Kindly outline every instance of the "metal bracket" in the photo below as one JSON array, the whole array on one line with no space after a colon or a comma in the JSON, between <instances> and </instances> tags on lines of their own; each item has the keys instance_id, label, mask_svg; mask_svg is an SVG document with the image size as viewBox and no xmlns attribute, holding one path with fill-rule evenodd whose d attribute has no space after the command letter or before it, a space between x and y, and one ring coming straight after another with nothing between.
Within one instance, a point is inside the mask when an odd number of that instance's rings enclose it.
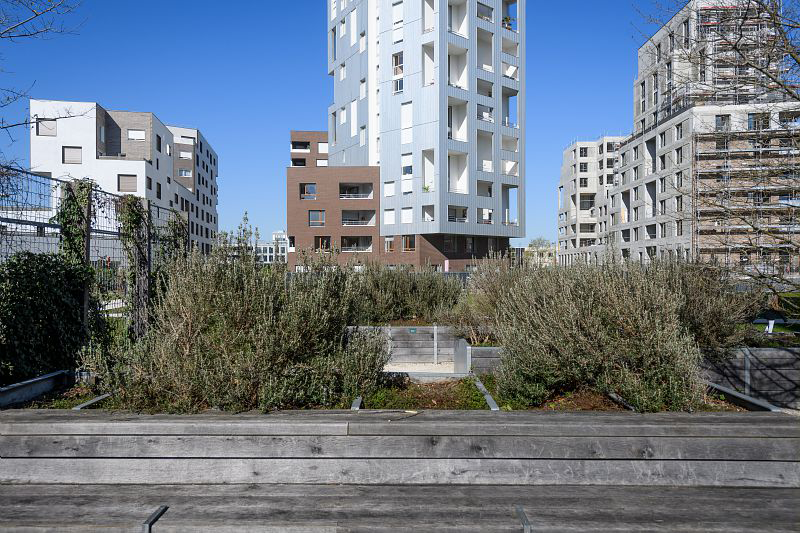
<instances>
[{"instance_id":1,"label":"metal bracket","mask_svg":"<svg viewBox=\"0 0 800 533\"><path fill-rule=\"evenodd\" d=\"M157 510L152 513L142 524L142 533L151 533L153 524L158 521L163 514L168 510L169 506L160 506Z\"/></svg>"}]
</instances>

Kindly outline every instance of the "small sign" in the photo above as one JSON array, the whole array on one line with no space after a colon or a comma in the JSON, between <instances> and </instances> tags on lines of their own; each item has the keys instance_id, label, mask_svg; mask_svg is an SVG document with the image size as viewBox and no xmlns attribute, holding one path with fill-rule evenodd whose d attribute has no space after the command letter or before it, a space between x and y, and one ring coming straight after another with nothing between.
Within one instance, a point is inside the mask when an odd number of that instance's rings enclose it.
<instances>
[{"instance_id":1,"label":"small sign","mask_svg":"<svg viewBox=\"0 0 800 533\"><path fill-rule=\"evenodd\" d=\"M414 334L416 334L417 331L416 328L409 328L409 333Z\"/></svg>"}]
</instances>

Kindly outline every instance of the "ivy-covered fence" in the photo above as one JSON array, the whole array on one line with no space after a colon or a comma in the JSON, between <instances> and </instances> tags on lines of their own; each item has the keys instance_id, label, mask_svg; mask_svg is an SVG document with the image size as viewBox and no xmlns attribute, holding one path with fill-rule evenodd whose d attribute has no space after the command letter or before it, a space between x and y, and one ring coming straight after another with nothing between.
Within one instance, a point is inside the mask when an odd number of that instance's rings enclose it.
<instances>
[{"instance_id":1,"label":"ivy-covered fence","mask_svg":"<svg viewBox=\"0 0 800 533\"><path fill-rule=\"evenodd\" d=\"M121 196L106 192L90 179L60 179L11 167L0 166L0 301L0 382L38 370L47 369L45 361L24 361L61 349L64 353L49 356L52 361L77 360L76 345L84 349L92 343L102 345L113 321L124 322L132 339L141 336L147 327L151 297L154 293L159 265L172 254L186 252L188 244L187 214L156 206L142 198L128 195ZM42 272L56 269L55 264L64 266L69 275L42 280ZM63 324L64 331L43 330L43 323ZM28 306L24 311L15 307Z\"/></svg>"}]
</instances>

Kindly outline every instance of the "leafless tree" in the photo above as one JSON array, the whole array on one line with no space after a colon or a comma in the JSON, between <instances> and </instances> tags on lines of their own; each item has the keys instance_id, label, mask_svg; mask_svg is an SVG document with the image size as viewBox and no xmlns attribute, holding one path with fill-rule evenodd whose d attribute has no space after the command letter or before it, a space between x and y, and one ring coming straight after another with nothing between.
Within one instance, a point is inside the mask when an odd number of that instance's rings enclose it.
<instances>
[{"instance_id":1,"label":"leafless tree","mask_svg":"<svg viewBox=\"0 0 800 533\"><path fill-rule=\"evenodd\" d=\"M76 25L68 25L79 4L76 0L0 0L0 41L8 44L33 39L44 39L76 31ZM6 110L18 102L28 97L32 85L23 88L15 87L0 87L0 129L13 141L12 131L19 128L31 127L31 121L28 116L12 118L5 116ZM7 160L0 149L0 163L6 164L13 163Z\"/></svg>"},{"instance_id":2,"label":"leafless tree","mask_svg":"<svg viewBox=\"0 0 800 533\"><path fill-rule=\"evenodd\" d=\"M649 38L644 47L650 54L669 57L659 88L665 114L696 106L723 106L703 117L708 122L694 132L692 142L692 174L676 186L686 199L692 214L692 248L697 259L720 265L775 291L800 288L800 94L800 0L693 0L688 3L671 1L655 5L644 21L667 29ZM724 105L748 105L747 124L733 123Z\"/></svg>"}]
</instances>

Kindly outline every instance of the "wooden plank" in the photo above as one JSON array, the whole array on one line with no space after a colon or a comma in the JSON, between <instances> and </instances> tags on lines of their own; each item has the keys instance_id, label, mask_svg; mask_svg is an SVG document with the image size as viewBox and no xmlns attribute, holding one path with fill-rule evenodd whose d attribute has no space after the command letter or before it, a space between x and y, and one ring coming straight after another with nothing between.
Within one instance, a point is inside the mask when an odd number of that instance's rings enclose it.
<instances>
[{"instance_id":1,"label":"wooden plank","mask_svg":"<svg viewBox=\"0 0 800 533\"><path fill-rule=\"evenodd\" d=\"M800 474L797 463L756 461L555 460L481 459L136 459L29 459L1 458L0 463L0 483L90 483L107 484L130 483L246 483L431 484L591 484L681 486L707 485L711 486L800 487Z\"/></svg>"},{"instance_id":2,"label":"wooden plank","mask_svg":"<svg viewBox=\"0 0 800 533\"><path fill-rule=\"evenodd\" d=\"M269 422L257 423L231 420L215 422L208 421L198 422L181 421L165 422L125 422L79 421L75 420L66 423L26 422L13 423L0 422L0 435L23 435L30 434L57 435L61 434L74 435L116 434L121 435L167 435L171 434L186 435L199 434L214 435L347 435L347 422L303 422L299 421L287 422Z\"/></svg>"},{"instance_id":3,"label":"wooden plank","mask_svg":"<svg viewBox=\"0 0 800 533\"><path fill-rule=\"evenodd\" d=\"M319 524L330 521L342 527L416 526L421 530L438 529L436 523L463 526L476 525L493 530L513 517L513 502L522 502L538 528L560 525L569 530L625 527L635 530L658 528L700 531L704 523L710 529L727 525L730 530L760 530L767 523L772 531L796 525L799 511L794 504L799 492L769 489L670 488L637 487L634 493L626 487L585 487L579 486L521 487L495 486L485 487L303 486L289 497L286 486L173 486L163 487L133 486L82 486L78 495L74 487L40 486L45 492L38 495L28 490L28 497L0 492L0 527L14 521L26 523L107 523L112 519L118 524L135 517L136 509L146 508L165 496L170 498L171 514L158 524L160 528L183 526L185 530L234 524L244 531L257 526ZM308 507L307 497L314 498L314 506ZM273 489L285 494L276 498ZM19 486L22 491L33 487Z\"/></svg>"},{"instance_id":4,"label":"wooden plank","mask_svg":"<svg viewBox=\"0 0 800 533\"><path fill-rule=\"evenodd\" d=\"M8 458L60 457L87 458L119 457L142 458L195 457L220 458L228 457L243 458L335 457L352 458L427 458L588 459L644 459L800 461L800 439L782 438L757 438L603 437L587 436L573 437L469 436L464 437L394 436L183 436L161 435L143 436L77 435L35 435L31 436L0 436L0 456Z\"/></svg>"}]
</instances>

